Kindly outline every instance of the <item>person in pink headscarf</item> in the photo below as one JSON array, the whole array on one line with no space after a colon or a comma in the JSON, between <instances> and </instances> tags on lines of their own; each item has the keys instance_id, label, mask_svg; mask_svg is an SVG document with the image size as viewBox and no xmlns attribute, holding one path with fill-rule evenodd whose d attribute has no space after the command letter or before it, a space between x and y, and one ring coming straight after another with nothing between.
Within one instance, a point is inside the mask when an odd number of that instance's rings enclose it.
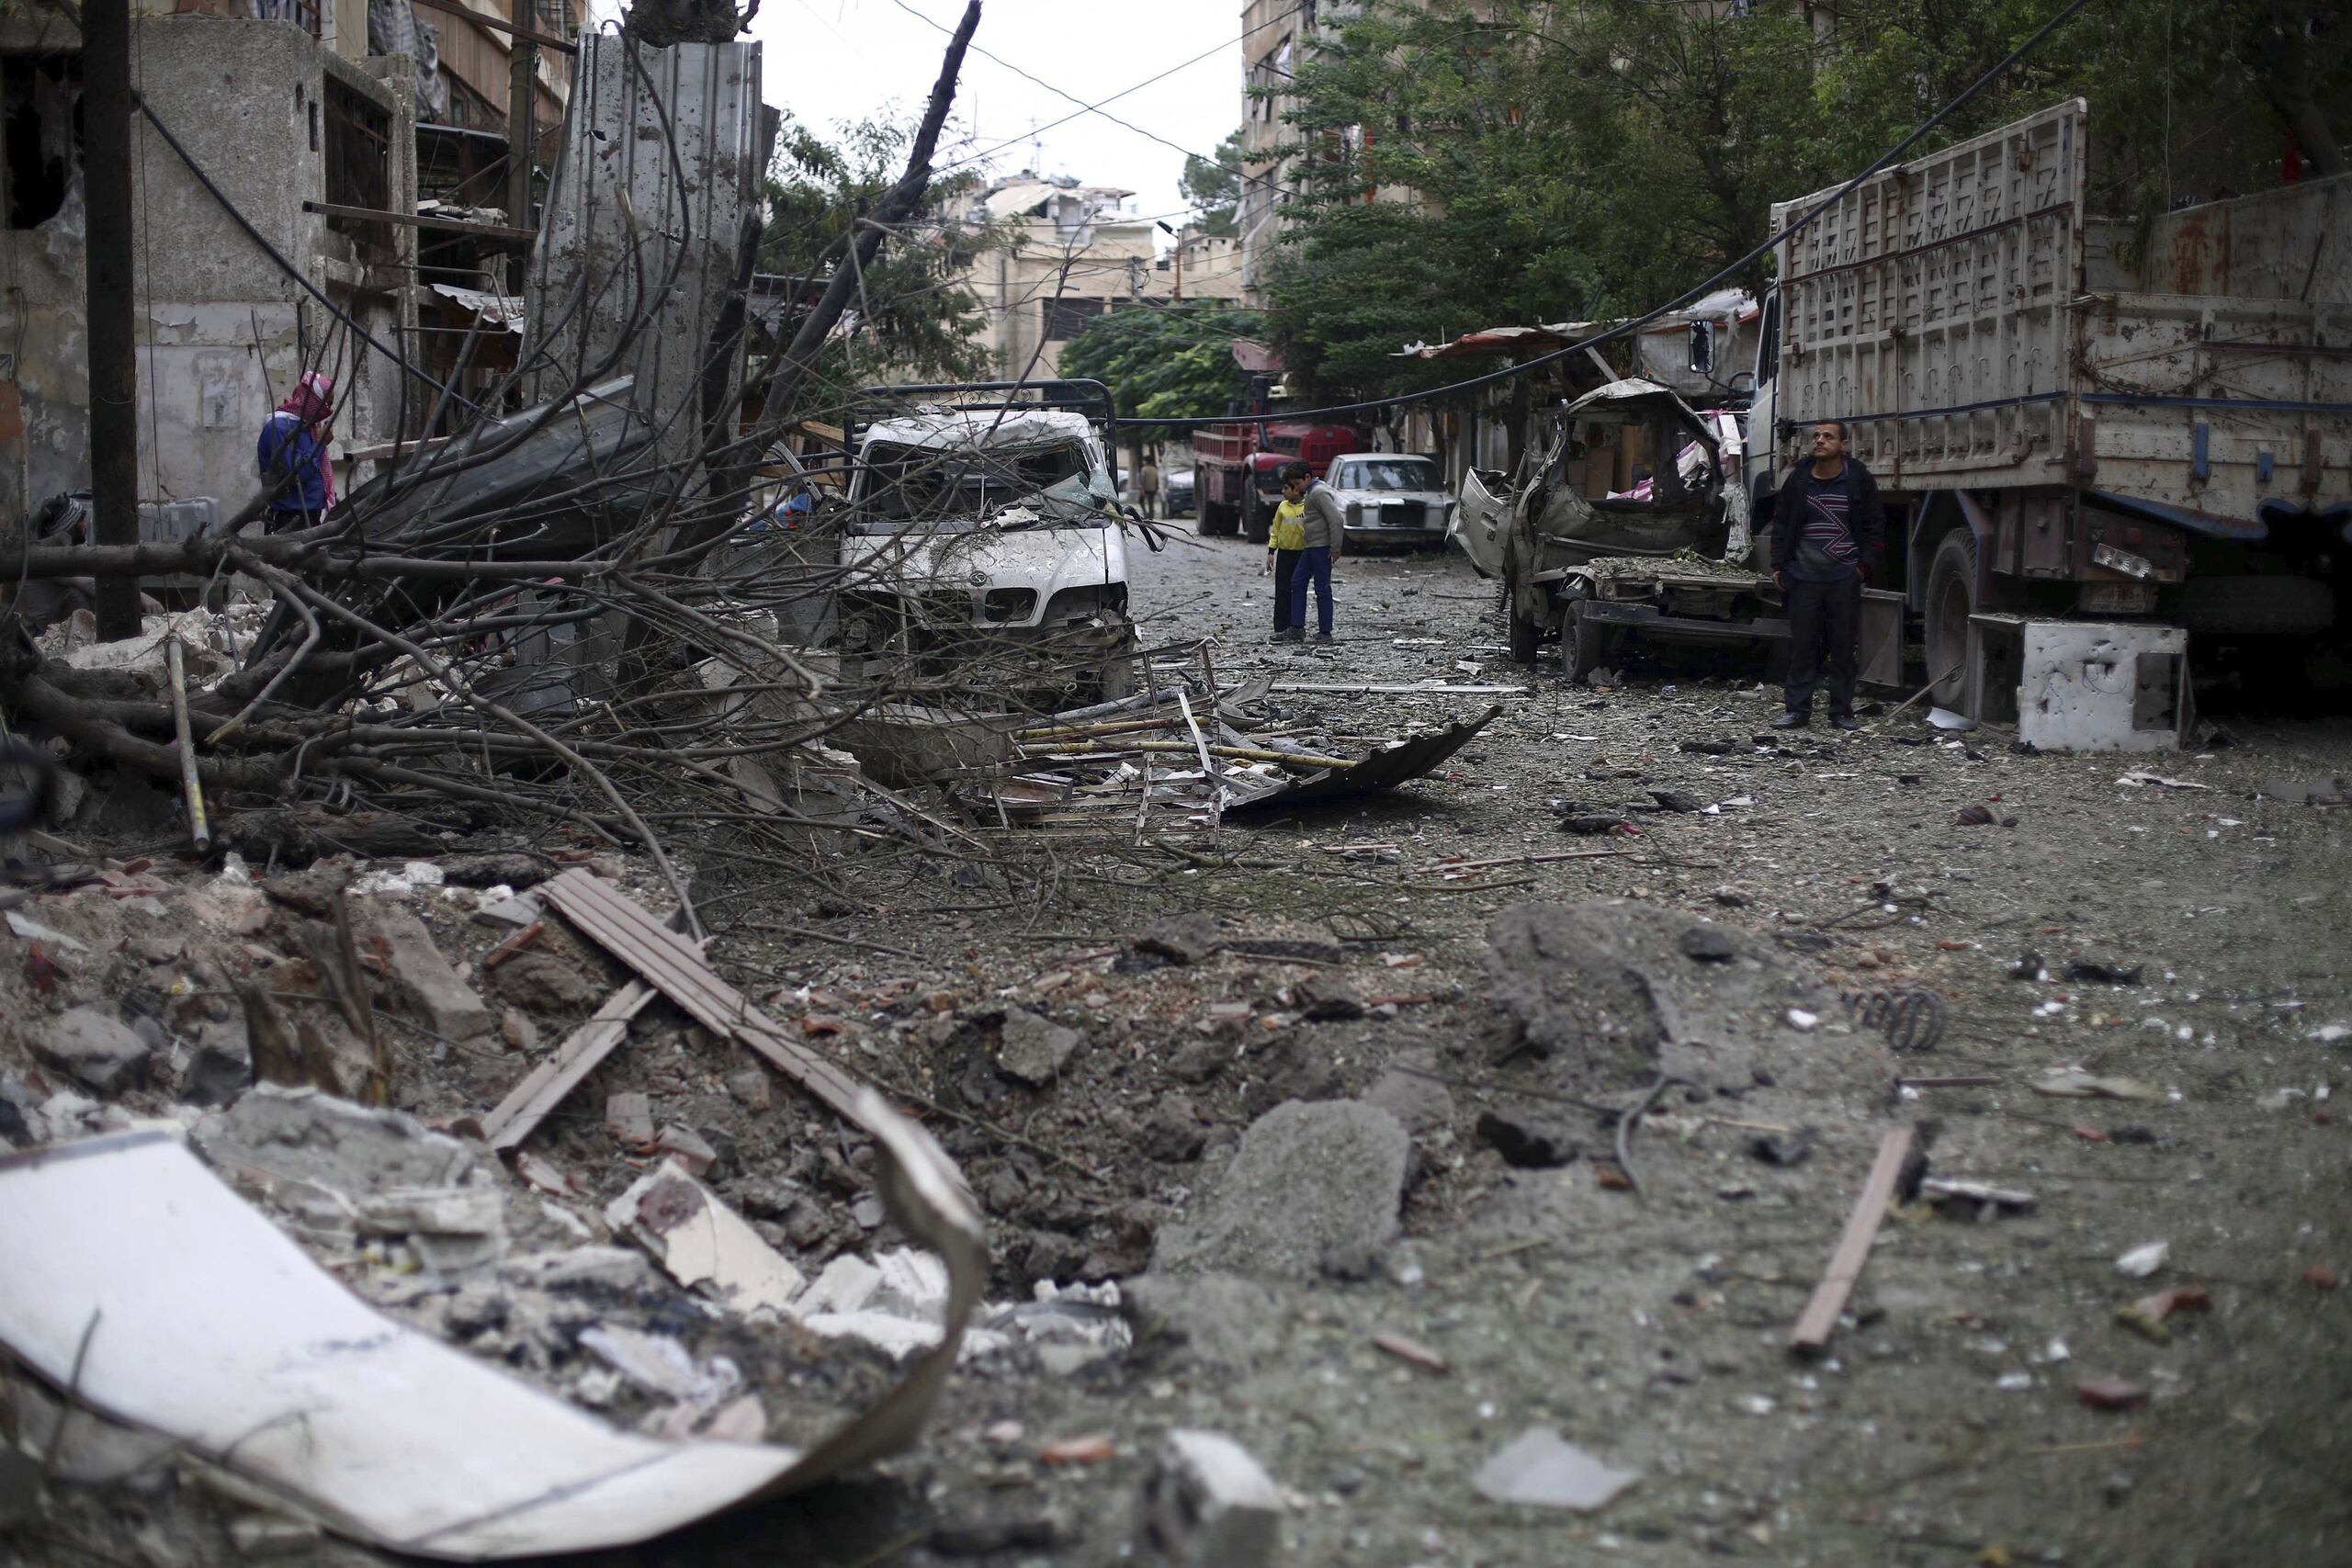
<instances>
[{"instance_id":1,"label":"person in pink headscarf","mask_svg":"<svg viewBox=\"0 0 2352 1568\"><path fill-rule=\"evenodd\" d=\"M317 524L337 498L327 450L333 437L334 379L318 371L306 372L266 423L257 443L257 468L264 485L270 489L268 532L275 533L297 530Z\"/></svg>"}]
</instances>

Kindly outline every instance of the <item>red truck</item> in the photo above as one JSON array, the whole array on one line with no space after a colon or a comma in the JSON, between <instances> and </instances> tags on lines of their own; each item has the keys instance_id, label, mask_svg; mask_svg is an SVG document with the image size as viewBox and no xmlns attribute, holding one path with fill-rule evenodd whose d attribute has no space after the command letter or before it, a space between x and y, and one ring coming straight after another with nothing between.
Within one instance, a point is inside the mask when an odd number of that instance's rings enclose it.
<instances>
[{"instance_id":1,"label":"red truck","mask_svg":"<svg viewBox=\"0 0 2352 1568\"><path fill-rule=\"evenodd\" d=\"M1318 479L1325 476L1334 457L1369 449L1368 434L1353 425L1285 421L1277 418L1244 419L1201 427L1193 435L1198 531L1204 536L1230 536L1241 530L1251 543L1264 543L1280 493L1275 473L1282 463L1302 458Z\"/></svg>"}]
</instances>

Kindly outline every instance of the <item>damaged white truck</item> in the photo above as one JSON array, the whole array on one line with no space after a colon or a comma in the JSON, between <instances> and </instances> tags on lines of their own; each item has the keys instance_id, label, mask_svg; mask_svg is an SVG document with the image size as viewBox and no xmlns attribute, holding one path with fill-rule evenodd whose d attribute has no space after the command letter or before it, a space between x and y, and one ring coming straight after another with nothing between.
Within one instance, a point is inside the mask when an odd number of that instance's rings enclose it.
<instances>
[{"instance_id":1,"label":"damaged white truck","mask_svg":"<svg viewBox=\"0 0 2352 1568\"><path fill-rule=\"evenodd\" d=\"M872 416L843 431L851 462L839 550L838 638L845 671L926 688L988 694L1009 705L1051 707L1130 694L1138 640L1130 616L1126 529L1136 526L1155 550L1159 536L1116 503L1115 406L1101 383L1068 381L867 388L861 412Z\"/></svg>"}]
</instances>

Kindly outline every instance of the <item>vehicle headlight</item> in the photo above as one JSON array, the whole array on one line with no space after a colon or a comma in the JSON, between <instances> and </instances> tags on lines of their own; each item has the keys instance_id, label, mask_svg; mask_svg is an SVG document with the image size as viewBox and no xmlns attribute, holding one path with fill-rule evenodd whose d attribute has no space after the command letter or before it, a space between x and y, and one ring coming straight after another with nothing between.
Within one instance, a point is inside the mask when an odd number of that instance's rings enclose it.
<instances>
[{"instance_id":1,"label":"vehicle headlight","mask_svg":"<svg viewBox=\"0 0 2352 1568\"><path fill-rule=\"evenodd\" d=\"M983 596L983 617L990 621L1009 621L1027 618L1037 602L1037 591L1028 588L990 590Z\"/></svg>"},{"instance_id":2,"label":"vehicle headlight","mask_svg":"<svg viewBox=\"0 0 2352 1568\"><path fill-rule=\"evenodd\" d=\"M1348 525L1360 525L1363 521L1363 508L1362 502L1349 502L1345 509L1345 518Z\"/></svg>"}]
</instances>

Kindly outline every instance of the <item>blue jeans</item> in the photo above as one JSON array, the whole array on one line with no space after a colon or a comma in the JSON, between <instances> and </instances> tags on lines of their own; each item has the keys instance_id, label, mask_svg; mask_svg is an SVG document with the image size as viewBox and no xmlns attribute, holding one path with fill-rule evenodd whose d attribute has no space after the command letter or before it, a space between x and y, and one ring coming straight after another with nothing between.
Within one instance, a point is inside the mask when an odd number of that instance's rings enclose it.
<instances>
[{"instance_id":1,"label":"blue jeans","mask_svg":"<svg viewBox=\"0 0 2352 1568\"><path fill-rule=\"evenodd\" d=\"M1331 575L1331 549L1328 547L1312 547L1302 551L1289 585L1291 626L1304 628L1309 584L1315 588L1319 634L1329 636L1333 626L1333 606Z\"/></svg>"}]
</instances>

